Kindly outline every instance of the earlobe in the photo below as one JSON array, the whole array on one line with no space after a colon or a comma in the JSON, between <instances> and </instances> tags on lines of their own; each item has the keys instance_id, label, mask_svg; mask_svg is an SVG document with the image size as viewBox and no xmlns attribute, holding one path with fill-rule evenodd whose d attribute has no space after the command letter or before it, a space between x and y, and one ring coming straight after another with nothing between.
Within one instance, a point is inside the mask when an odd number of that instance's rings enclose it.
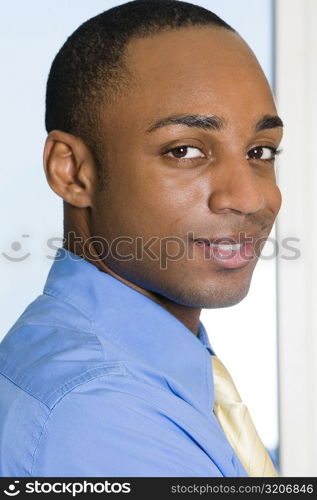
<instances>
[{"instance_id":1,"label":"earlobe","mask_svg":"<svg viewBox=\"0 0 317 500\"><path fill-rule=\"evenodd\" d=\"M60 196L67 202L72 205L83 208L91 206L92 196L94 167L92 157L88 149L81 139L65 132L54 130L47 137L44 149L44 168L47 180L53 191Z\"/></svg>"}]
</instances>

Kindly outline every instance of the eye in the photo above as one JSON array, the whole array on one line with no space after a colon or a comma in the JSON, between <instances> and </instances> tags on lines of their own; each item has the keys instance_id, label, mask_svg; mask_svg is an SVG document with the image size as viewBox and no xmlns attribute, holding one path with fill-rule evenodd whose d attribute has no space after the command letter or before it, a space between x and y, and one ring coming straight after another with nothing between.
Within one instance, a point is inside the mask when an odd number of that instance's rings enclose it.
<instances>
[{"instance_id":1,"label":"eye","mask_svg":"<svg viewBox=\"0 0 317 500\"><path fill-rule=\"evenodd\" d=\"M171 149L165 153L166 155L167 156L178 159L186 159L202 158L206 157L204 155L199 148L192 146L184 145Z\"/></svg>"},{"instance_id":2,"label":"eye","mask_svg":"<svg viewBox=\"0 0 317 500\"><path fill-rule=\"evenodd\" d=\"M252 159L268 161L273 161L278 153L279 153L276 148L272 147L263 146L259 146L251 149L247 152L246 158L248 159Z\"/></svg>"}]
</instances>

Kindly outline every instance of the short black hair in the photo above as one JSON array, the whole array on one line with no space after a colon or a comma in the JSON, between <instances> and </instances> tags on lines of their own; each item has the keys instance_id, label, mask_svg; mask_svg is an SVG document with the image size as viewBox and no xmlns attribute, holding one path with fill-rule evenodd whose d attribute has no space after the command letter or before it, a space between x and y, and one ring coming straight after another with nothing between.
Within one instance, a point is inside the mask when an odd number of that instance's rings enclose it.
<instances>
[{"instance_id":1,"label":"short black hair","mask_svg":"<svg viewBox=\"0 0 317 500\"><path fill-rule=\"evenodd\" d=\"M100 118L98 114L104 108L101 104L107 104L126 86L128 70L124 63L124 55L127 44L134 38L145 37L162 31L194 26L209 26L219 27L234 31L231 27L215 14L202 7L178 0L135 0L110 9L86 21L68 38L56 56L52 64L47 82L45 123L47 132L58 129L82 138L90 149L99 168L103 163L104 147L100 138Z\"/></svg>"}]
</instances>

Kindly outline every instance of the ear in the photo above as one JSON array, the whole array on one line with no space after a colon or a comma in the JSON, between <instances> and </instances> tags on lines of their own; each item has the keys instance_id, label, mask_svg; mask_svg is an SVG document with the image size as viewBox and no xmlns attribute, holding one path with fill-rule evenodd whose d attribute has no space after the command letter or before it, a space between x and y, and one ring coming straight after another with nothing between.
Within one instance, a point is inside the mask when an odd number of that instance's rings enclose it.
<instances>
[{"instance_id":1,"label":"ear","mask_svg":"<svg viewBox=\"0 0 317 500\"><path fill-rule=\"evenodd\" d=\"M68 133L57 130L54 130L49 133L45 143L44 152L44 168L47 180L52 190L70 204L77 207L89 207L92 203L93 190L96 180L95 166L91 152L85 144L80 138Z\"/></svg>"}]
</instances>

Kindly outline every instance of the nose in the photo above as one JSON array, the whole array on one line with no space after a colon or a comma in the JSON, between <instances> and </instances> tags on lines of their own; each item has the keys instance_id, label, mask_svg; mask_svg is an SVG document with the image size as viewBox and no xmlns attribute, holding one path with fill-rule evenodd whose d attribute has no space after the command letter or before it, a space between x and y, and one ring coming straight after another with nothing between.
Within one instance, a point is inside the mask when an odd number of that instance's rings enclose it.
<instances>
[{"instance_id":1,"label":"nose","mask_svg":"<svg viewBox=\"0 0 317 500\"><path fill-rule=\"evenodd\" d=\"M246 158L238 160L231 158L230 162L225 162L218 164L214 172L209 199L209 207L212 212L220 214L229 213L236 213L245 215L255 213L265 208L266 203L265 188L267 184L267 179L259 174Z\"/></svg>"}]
</instances>

